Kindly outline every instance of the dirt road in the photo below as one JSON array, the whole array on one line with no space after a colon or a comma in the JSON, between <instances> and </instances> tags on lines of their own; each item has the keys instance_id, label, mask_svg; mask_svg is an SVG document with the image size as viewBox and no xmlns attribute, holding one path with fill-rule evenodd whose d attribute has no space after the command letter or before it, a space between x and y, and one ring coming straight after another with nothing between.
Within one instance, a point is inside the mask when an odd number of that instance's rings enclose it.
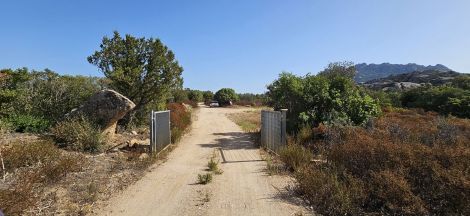
<instances>
[{"instance_id":1,"label":"dirt road","mask_svg":"<svg viewBox=\"0 0 470 216\"><path fill-rule=\"evenodd\" d=\"M212 108L203 107L196 111L196 115L191 132L183 138L166 162L156 167L142 179L115 197L109 200L109 205L97 212L98 215L242 215L285 215L308 214L307 210L297 204L296 199L292 199L283 188L288 184L288 177L276 176L268 176L264 171L267 163L261 159L259 149L255 147L248 136L243 133L240 128L226 117L226 113L233 112L241 112L241 109ZM213 182L206 185L197 184L197 175L206 172L208 160L215 150L221 161L220 167L224 172L220 175L213 175Z\"/></svg>"}]
</instances>

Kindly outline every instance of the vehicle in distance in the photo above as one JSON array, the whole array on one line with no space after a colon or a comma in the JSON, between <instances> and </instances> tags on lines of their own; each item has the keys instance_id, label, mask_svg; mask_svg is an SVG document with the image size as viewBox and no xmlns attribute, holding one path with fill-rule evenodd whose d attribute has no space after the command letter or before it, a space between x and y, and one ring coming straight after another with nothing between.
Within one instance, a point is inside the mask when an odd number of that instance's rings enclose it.
<instances>
[{"instance_id":1,"label":"vehicle in distance","mask_svg":"<svg viewBox=\"0 0 470 216\"><path fill-rule=\"evenodd\" d=\"M219 105L218 101L211 101L209 105L211 108L214 107L219 107Z\"/></svg>"}]
</instances>

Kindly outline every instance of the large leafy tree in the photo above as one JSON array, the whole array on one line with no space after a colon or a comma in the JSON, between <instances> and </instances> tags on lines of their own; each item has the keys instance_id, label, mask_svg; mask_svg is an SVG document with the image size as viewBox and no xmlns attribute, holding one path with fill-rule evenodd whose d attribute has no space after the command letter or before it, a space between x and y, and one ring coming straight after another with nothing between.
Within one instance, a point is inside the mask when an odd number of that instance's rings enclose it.
<instances>
[{"instance_id":1,"label":"large leafy tree","mask_svg":"<svg viewBox=\"0 0 470 216\"><path fill-rule=\"evenodd\" d=\"M203 99L203 92L199 90L195 90L187 89L188 93L188 99L195 102L199 102L203 101L204 97Z\"/></svg>"},{"instance_id":2,"label":"large leafy tree","mask_svg":"<svg viewBox=\"0 0 470 216\"><path fill-rule=\"evenodd\" d=\"M100 46L100 50L88 57L88 61L98 67L111 82L109 86L126 96L136 104L135 109L129 113L126 119L127 125L137 119L137 123L143 122L149 109L157 109L159 104L163 103L174 89L181 88L183 80L181 76L183 69L179 64L175 57L174 53L158 39L150 38L138 38L128 35L121 37L119 33L115 31L112 38L104 37Z\"/></svg>"},{"instance_id":3,"label":"large leafy tree","mask_svg":"<svg viewBox=\"0 0 470 216\"><path fill-rule=\"evenodd\" d=\"M230 105L230 102L233 102L238 100L238 96L235 91L234 89L228 88L223 88L221 89L215 93L214 98L214 99L218 101L218 102L221 106L225 106Z\"/></svg>"}]
</instances>

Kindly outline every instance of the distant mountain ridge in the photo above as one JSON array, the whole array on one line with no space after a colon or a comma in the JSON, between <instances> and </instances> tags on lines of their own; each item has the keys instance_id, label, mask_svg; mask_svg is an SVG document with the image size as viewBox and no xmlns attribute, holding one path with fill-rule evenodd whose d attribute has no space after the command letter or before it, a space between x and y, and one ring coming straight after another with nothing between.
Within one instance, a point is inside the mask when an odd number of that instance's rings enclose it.
<instances>
[{"instance_id":1,"label":"distant mountain ridge","mask_svg":"<svg viewBox=\"0 0 470 216\"><path fill-rule=\"evenodd\" d=\"M452 71L447 71L445 72L437 70L426 70L424 71L416 71L409 73L399 74L395 75L391 75L387 77L367 81L363 85L368 88L376 90L393 91L400 90L404 90L421 86L425 84L430 84L436 86L444 85L451 82L457 77L462 76L470 76L470 75L456 72Z\"/></svg>"},{"instance_id":2,"label":"distant mountain ridge","mask_svg":"<svg viewBox=\"0 0 470 216\"><path fill-rule=\"evenodd\" d=\"M395 75L413 72L418 71L422 71L431 70L443 72L452 71L451 69L441 64L437 64L433 66L432 65L426 66L413 63L405 64L392 64L388 63L376 64L370 64L362 63L355 65L357 73L355 78L356 82L361 83L376 79L383 78L391 75Z\"/></svg>"}]
</instances>

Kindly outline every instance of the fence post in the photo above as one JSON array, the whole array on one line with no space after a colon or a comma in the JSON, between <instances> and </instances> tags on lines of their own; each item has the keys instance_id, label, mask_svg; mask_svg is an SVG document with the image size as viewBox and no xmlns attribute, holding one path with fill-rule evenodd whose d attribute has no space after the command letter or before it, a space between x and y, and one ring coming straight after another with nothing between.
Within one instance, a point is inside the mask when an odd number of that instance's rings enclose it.
<instances>
[{"instance_id":1,"label":"fence post","mask_svg":"<svg viewBox=\"0 0 470 216\"><path fill-rule=\"evenodd\" d=\"M151 153L153 153L155 149L153 148L154 144L154 113L152 109L150 119L150 144L149 149Z\"/></svg>"},{"instance_id":2,"label":"fence post","mask_svg":"<svg viewBox=\"0 0 470 216\"><path fill-rule=\"evenodd\" d=\"M286 117L288 109L281 109L281 133L282 145L285 146L287 141L286 130L286 118L288 117Z\"/></svg>"},{"instance_id":3,"label":"fence post","mask_svg":"<svg viewBox=\"0 0 470 216\"><path fill-rule=\"evenodd\" d=\"M169 144L173 143L172 142L171 137L171 110L168 110L168 122L169 120L168 124L169 138Z\"/></svg>"}]
</instances>

